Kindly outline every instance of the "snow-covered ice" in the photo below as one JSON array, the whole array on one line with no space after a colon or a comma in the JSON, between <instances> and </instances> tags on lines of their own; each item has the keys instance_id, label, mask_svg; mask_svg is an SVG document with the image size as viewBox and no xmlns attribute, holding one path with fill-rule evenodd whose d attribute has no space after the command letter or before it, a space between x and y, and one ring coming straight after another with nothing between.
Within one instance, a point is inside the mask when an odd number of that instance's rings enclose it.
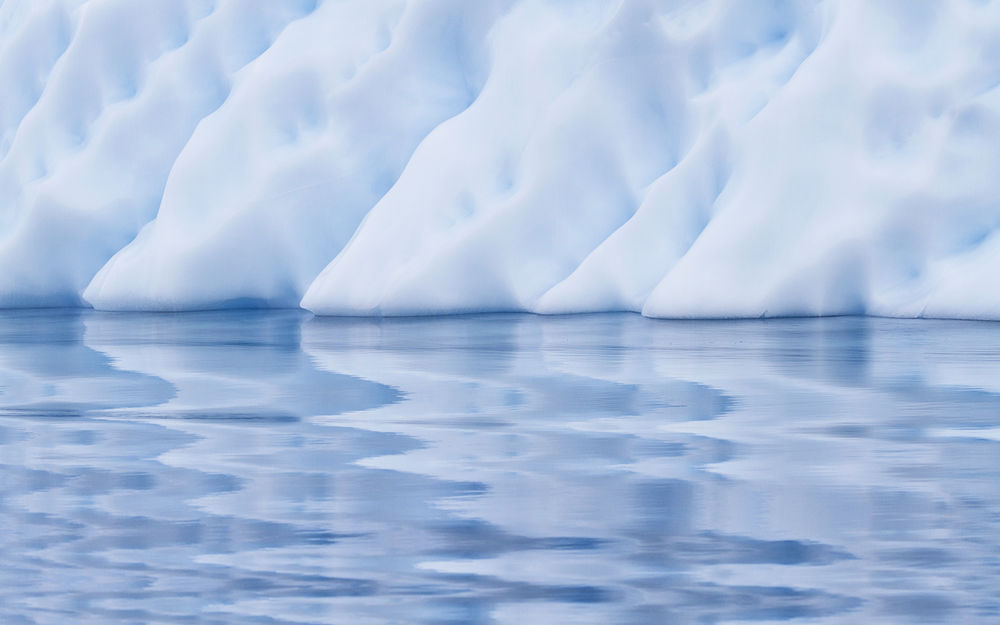
<instances>
[{"instance_id":1,"label":"snow-covered ice","mask_svg":"<svg viewBox=\"0 0 1000 625\"><path fill-rule=\"evenodd\" d=\"M475 0L0 0L0 307L81 305L104 309L182 310L243 306L301 306L319 314L384 315L516 310L546 313L629 310L659 317L740 317L845 314L1000 318L1000 24L1000 2L987 0Z\"/></svg>"}]
</instances>

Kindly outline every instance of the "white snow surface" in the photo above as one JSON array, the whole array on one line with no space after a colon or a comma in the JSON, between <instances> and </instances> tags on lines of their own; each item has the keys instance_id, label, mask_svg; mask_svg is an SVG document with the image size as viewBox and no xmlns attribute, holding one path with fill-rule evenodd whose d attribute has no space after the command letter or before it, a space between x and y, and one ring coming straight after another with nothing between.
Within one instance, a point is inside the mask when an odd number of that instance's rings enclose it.
<instances>
[{"instance_id":1,"label":"white snow surface","mask_svg":"<svg viewBox=\"0 0 1000 625\"><path fill-rule=\"evenodd\" d=\"M113 310L187 310L250 306L301 306L318 314L398 315L510 310L546 313L628 310L659 317L741 317L852 314L1000 319L1000 0L127 0L0 0L0 307L85 306Z\"/></svg>"}]
</instances>

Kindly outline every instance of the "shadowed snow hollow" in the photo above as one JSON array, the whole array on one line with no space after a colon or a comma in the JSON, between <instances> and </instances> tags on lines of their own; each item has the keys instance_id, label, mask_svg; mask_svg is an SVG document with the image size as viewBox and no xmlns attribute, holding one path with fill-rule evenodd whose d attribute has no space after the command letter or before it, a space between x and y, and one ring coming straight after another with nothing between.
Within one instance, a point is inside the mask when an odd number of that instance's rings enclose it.
<instances>
[{"instance_id":1,"label":"shadowed snow hollow","mask_svg":"<svg viewBox=\"0 0 1000 625\"><path fill-rule=\"evenodd\" d=\"M354 0L148 0L6 0L0 11L0 306L89 305L103 309L183 310L240 306L297 306L322 314L419 314L496 310L553 313L628 309L666 318L846 314L1000 318L1000 162L1000 2L984 0Z\"/></svg>"}]
</instances>

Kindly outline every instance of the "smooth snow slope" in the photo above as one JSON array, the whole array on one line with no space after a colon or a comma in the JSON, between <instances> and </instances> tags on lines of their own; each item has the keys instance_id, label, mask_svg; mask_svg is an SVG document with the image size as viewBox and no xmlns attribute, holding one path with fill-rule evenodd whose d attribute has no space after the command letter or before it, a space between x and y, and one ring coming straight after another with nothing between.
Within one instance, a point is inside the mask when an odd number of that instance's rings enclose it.
<instances>
[{"instance_id":1,"label":"smooth snow slope","mask_svg":"<svg viewBox=\"0 0 1000 625\"><path fill-rule=\"evenodd\" d=\"M117 0L0 0L0 306L87 305L102 309L182 310L240 306L302 306L320 314L418 314L494 310L557 312L632 310L666 318L843 314L1000 318L1000 117L1000 1L978 0Z\"/></svg>"}]
</instances>

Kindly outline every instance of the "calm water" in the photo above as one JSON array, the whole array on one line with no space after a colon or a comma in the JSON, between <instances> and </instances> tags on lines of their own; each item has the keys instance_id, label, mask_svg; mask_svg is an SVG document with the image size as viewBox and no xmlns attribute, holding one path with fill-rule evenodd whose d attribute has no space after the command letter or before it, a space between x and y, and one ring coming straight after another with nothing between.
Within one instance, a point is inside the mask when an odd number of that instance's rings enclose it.
<instances>
[{"instance_id":1,"label":"calm water","mask_svg":"<svg viewBox=\"0 0 1000 625\"><path fill-rule=\"evenodd\" d=\"M278 624L297 623L691 624L785 622L817 624L1000 623L1000 324L852 319L664 323L630 315L558 317L494 316L393 320L320 320L298 312L147 315L59 311L0 312L0 624Z\"/></svg>"}]
</instances>

